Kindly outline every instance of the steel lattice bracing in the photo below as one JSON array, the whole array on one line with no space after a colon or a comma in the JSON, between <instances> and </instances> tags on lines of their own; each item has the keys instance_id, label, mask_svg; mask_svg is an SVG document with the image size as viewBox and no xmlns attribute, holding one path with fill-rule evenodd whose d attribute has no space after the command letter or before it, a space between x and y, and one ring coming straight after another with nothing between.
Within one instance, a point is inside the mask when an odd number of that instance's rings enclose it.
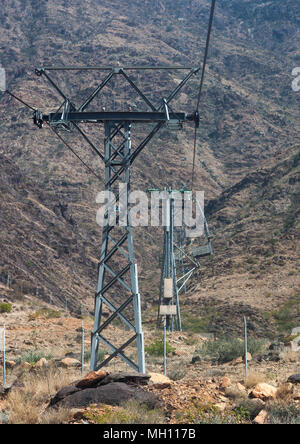
<instances>
[{"instance_id":1,"label":"steel lattice bracing","mask_svg":"<svg viewBox=\"0 0 300 444\"><path fill-rule=\"evenodd\" d=\"M140 372L145 372L144 341L142 329L140 296L138 286L137 266L134 260L133 243L128 211L125 215L126 223L123 227L118 224L111 225L109 215L113 208L105 216L106 221L103 229L101 253L99 267L97 291L95 299L95 311L94 328L92 334L91 369L98 369L104 366L115 356L119 356L134 369ZM105 185L106 191L114 192L115 197L118 192L119 200L126 198L127 202L130 189L130 166L129 159L131 152L130 124L124 122L117 125L110 123L105 123ZM111 343L105 336L105 330L117 316L130 332L129 338L124 341L118 347ZM124 349L135 340L137 345L138 363L136 364L124 354ZM98 365L98 353L99 341L110 349L111 355ZM122 297L117 307L114 295L116 283L122 287ZM103 318L102 312L104 304L112 314L107 319ZM120 218L120 209L116 208L116 218ZM121 196L119 191L120 189L128 196ZM121 183L122 187L117 189L117 185ZM118 173L121 165L122 171ZM110 203L114 206L115 202Z\"/></svg>"}]
</instances>

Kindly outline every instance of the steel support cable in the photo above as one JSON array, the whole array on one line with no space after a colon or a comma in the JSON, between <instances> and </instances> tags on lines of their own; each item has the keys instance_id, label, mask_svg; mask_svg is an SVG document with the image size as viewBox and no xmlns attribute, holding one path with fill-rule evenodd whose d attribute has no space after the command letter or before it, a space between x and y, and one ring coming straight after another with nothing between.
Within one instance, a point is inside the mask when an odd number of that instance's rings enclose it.
<instances>
[{"instance_id":1,"label":"steel support cable","mask_svg":"<svg viewBox=\"0 0 300 444\"><path fill-rule=\"evenodd\" d=\"M12 93L8 90L3 91L12 97L16 100L23 104L23 105L27 107L33 111L36 111L36 109L35 109L21 99Z\"/></svg>"},{"instance_id":2,"label":"steel support cable","mask_svg":"<svg viewBox=\"0 0 300 444\"><path fill-rule=\"evenodd\" d=\"M202 91L203 87L205 72L207 61L209 46L212 27L214 15L216 0L212 0L208 29L206 43L204 58L202 67L202 71L199 89L197 100L196 113L199 113L199 108L202 95ZM193 156L192 179L192 192L193 190L194 185L195 167L196 152L197 142L197 126L195 125L194 141Z\"/></svg>"},{"instance_id":3,"label":"steel support cable","mask_svg":"<svg viewBox=\"0 0 300 444\"><path fill-rule=\"evenodd\" d=\"M49 127L57 136L64 144L77 158L85 167L88 171L92 173L96 178L102 181L102 178L91 168L84 162L81 158L70 146L56 131L52 128L48 122L44 122L47 123ZM35 112L37 110L31 106L21 99L6 89L5 92L6 93L27 107L31 110Z\"/></svg>"},{"instance_id":4,"label":"steel support cable","mask_svg":"<svg viewBox=\"0 0 300 444\"><path fill-rule=\"evenodd\" d=\"M54 130L48 122L45 123L47 123L49 127L63 143L76 157L85 167L90 173L91 173L98 179L102 182L103 182L103 179L90 167L86 163L73 149L60 135L57 131Z\"/></svg>"}]
</instances>

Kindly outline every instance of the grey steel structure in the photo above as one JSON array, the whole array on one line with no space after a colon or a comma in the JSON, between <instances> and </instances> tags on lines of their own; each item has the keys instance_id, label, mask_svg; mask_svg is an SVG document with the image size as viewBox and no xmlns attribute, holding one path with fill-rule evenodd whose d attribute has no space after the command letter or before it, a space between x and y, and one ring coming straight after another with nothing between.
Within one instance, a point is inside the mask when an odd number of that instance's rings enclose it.
<instances>
[{"instance_id":1,"label":"grey steel structure","mask_svg":"<svg viewBox=\"0 0 300 444\"><path fill-rule=\"evenodd\" d=\"M168 198L166 199L167 215L168 220L164 228L164 244L163 257L161 266L161 278L158 309L157 323L157 327L161 328L166 319L166 327L167 331L181 331L182 327L179 296L182 291L186 291L186 285L196 270L200 268L200 258L211 255L212 253L211 237L206 219L200 203L195 198L195 202L199 209L201 214L204 226L205 244L192 249L191 254L187 253L185 244L185 230L184 226L176 227L174 222L176 214L175 193L188 193L192 199L191 191L183 190L173 190L170 188L164 191L168 194ZM167 306L176 306L176 315L174 309L171 315L165 307ZM171 296L169 291L166 291L166 287L170 284L170 279L172 282ZM177 238L175 243L175 234Z\"/></svg>"},{"instance_id":2,"label":"grey steel structure","mask_svg":"<svg viewBox=\"0 0 300 444\"><path fill-rule=\"evenodd\" d=\"M161 274L161 281L159 298L157 327L159 327L165 321L165 327L167 331L174 331L174 324L176 324L176 330L181 331L181 322L180 307L177 288L176 266L175 262L174 241L174 231L175 229L174 224L175 202L172 189L166 189L168 196L165 202L166 218L166 223L164 227L164 247ZM161 312L163 307L167 306L176 306L176 315L168 313L163 315ZM166 285L171 286L171 291L166 292Z\"/></svg>"},{"instance_id":3,"label":"grey steel structure","mask_svg":"<svg viewBox=\"0 0 300 444\"><path fill-rule=\"evenodd\" d=\"M194 122L196 127L200 126L198 111L188 115L182 112L175 112L170 108L170 104L190 78L198 72L201 68L161 67L48 67L35 70L37 75L45 77L63 100L57 111L45 114L38 110L34 110L33 121L41 129L46 122L63 142L59 130L76 131L105 164L105 190L116 192L120 183L127 194L130 189L130 169L133 162L159 130L165 125L172 129L181 129L183 122ZM95 299L94 326L91 336L91 370L97 370L104 366L117 356L138 372L145 372L144 343L142 327L140 293L139 295L137 267L134 256L132 235L127 204L126 224L110 224L109 210L104 217L105 221L102 232L102 242L98 274L98 281ZM115 76L122 76L150 109L149 111L107 112L102 110L87 111L86 109ZM139 88L129 75L131 71L145 69L164 70L185 69L189 71L182 81L166 98L162 98L158 105L154 105ZM64 93L51 77L51 71L69 71L79 71L96 70L109 71L105 78L80 106L76 106ZM80 126L81 123L103 124L105 129L104 152L94 144ZM154 125L150 132L137 147L133 148L131 140L131 125L137 122L142 122ZM119 338L118 345L105 336L105 331L117 319L125 326L124 338ZM135 341L137 350L137 363L124 354L124 350ZM105 359L99 359L98 351L100 342L109 349L110 355ZM103 311L104 307L109 311L109 316ZM168 262L170 269L175 265ZM117 223L120 215L116 214ZM118 213L117 205L114 210Z\"/></svg>"}]
</instances>

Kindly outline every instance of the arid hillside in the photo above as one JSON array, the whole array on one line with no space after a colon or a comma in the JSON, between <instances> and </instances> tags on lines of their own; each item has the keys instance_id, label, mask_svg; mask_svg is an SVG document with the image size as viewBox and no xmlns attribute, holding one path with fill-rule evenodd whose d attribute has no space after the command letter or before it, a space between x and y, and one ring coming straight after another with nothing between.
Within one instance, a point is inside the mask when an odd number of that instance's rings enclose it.
<instances>
[{"instance_id":1,"label":"arid hillside","mask_svg":"<svg viewBox=\"0 0 300 444\"><path fill-rule=\"evenodd\" d=\"M218 313L225 313L220 330L229 333L239 330L243 314L250 308L257 327L265 325L269 336L277 327L261 320L297 294L299 287L299 94L292 90L292 69L300 63L299 32L300 6L292 1L238 1L218 0L201 109L195 188L205 191L207 216L214 236L214 256L206 261L182 300L184 318L190 318L190 310L200 306L198 314L205 318L198 330L219 330L214 313L205 314L207 304L223 307ZM0 213L0 275L3 284L9 275L16 290L33 294L78 313L81 304L92 310L95 290L101 231L96 222L96 195L104 184L88 172L46 126L41 130L33 125L31 111L2 92L0 106ZM200 66L203 57L210 2L201 0L131 1L61 1L4 0L0 14L0 62L7 75L7 88L33 107L45 112L56 110L61 104L61 98L43 79L35 75L34 69L43 66L66 65L106 65L110 66L167 65ZM164 127L134 163L132 174L133 189L189 186L191 178L193 151L193 125L187 125L177 134ZM145 321L153 320L158 294L162 230L138 228L135 232L136 251ZM137 75L133 79L156 104L177 85L184 73L155 71ZM103 74L59 74L53 77L75 104L79 104L104 78ZM140 103L128 86L116 80L93 105L111 109L139 108ZM195 109L200 73L190 80L174 104L175 109L193 113ZM91 168L103 176L103 165L82 140L72 133L63 136ZM103 129L85 126L92 140L102 149ZM132 130L134 145L146 134L147 128L140 126ZM236 322L230 324L231 306L235 308Z\"/></svg>"}]
</instances>

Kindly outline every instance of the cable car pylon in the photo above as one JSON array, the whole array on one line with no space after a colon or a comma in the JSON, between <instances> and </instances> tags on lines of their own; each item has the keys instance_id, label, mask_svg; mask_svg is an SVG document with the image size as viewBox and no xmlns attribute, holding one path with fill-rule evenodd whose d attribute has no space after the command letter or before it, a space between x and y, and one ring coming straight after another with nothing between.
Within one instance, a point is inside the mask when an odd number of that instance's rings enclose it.
<instances>
[{"instance_id":1,"label":"cable car pylon","mask_svg":"<svg viewBox=\"0 0 300 444\"><path fill-rule=\"evenodd\" d=\"M146 190L149 192L159 192L162 199L162 204L164 220L164 230L163 253L160 260L161 272L158 306L157 323L157 328L163 328L165 321L165 327L167 331L182 331L182 327L180 303L180 294L186 291L186 286L188 282L194 274L201 266L200 259L213 254L211 242L211 237L206 219L202 208L197 198L194 199L200 213L203 226L203 234L205 238L205 243L192 248L190 253L187 247L189 238L186 237L186 229L184 225L177 226L176 221L177 211L180 216L179 224L182 220L182 212L184 208L185 199L182 199L183 194L187 200L192 200L192 192L184 189L179 190L175 190L171 188L165 188L164 190L152 189ZM181 199L175 198L180 194Z\"/></svg>"}]
</instances>

